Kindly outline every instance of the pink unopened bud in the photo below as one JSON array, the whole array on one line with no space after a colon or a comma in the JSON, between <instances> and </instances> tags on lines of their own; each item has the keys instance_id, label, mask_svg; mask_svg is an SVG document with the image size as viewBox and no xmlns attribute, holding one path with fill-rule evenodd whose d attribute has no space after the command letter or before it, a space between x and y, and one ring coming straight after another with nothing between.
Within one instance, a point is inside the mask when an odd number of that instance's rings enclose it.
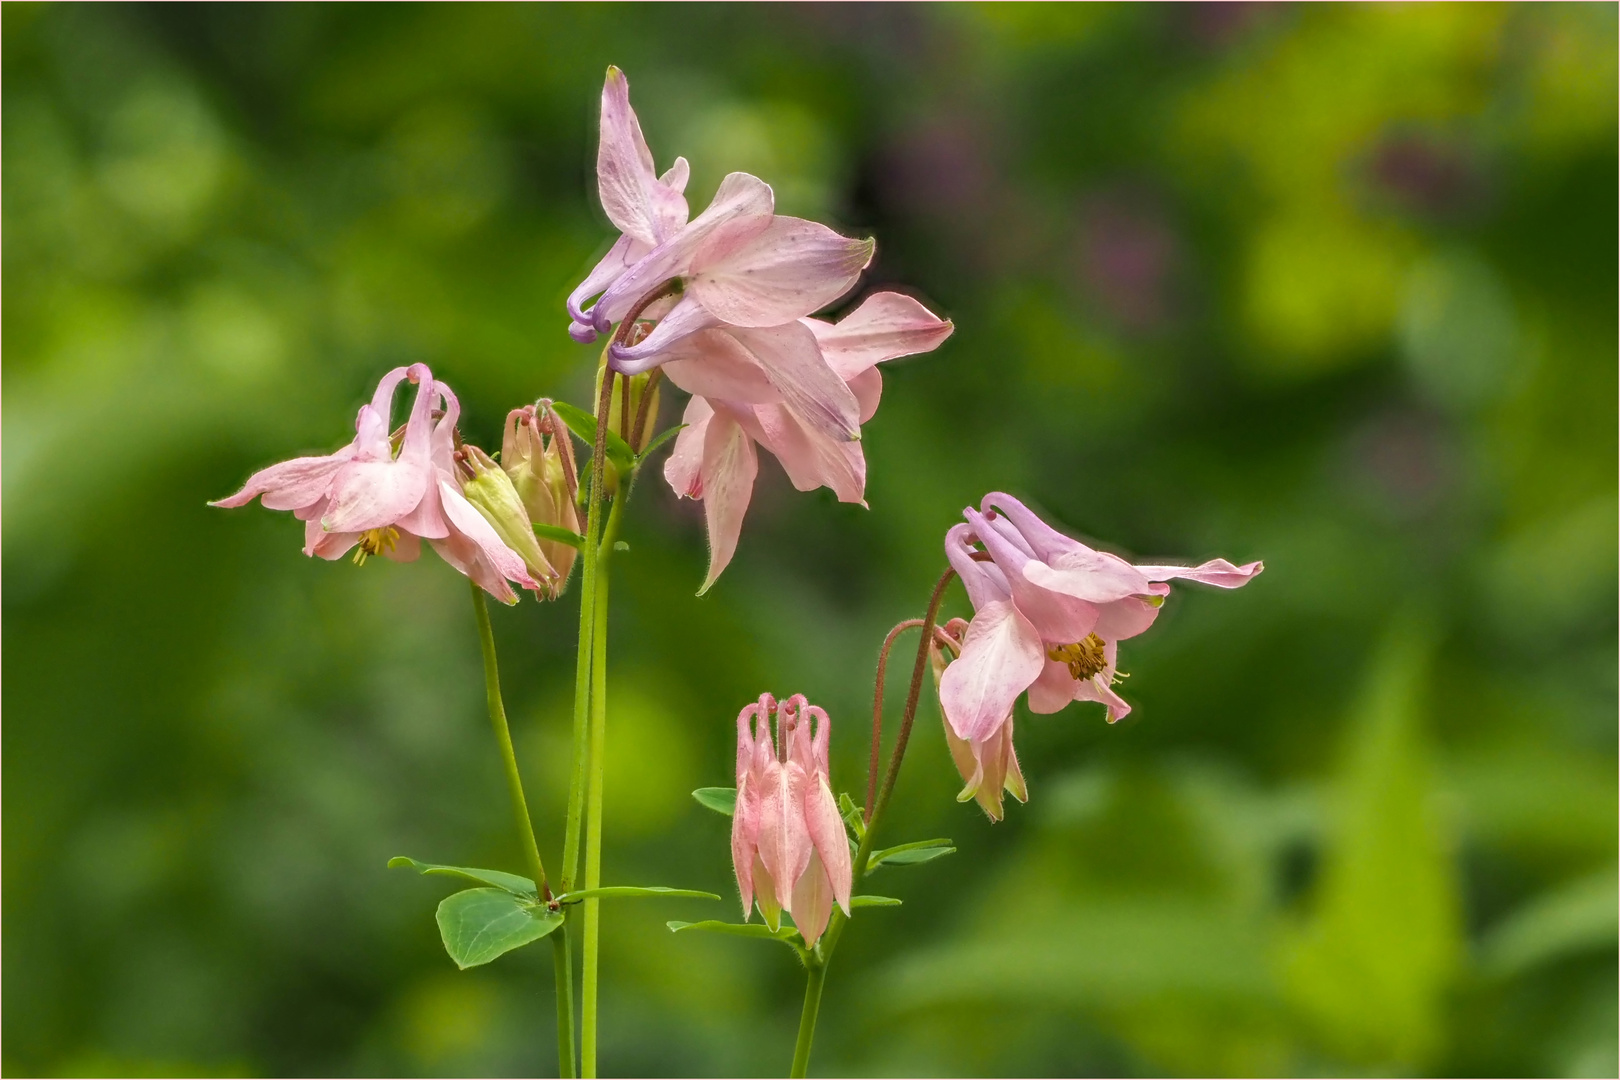
<instances>
[{"instance_id":1,"label":"pink unopened bud","mask_svg":"<svg viewBox=\"0 0 1620 1080\"><path fill-rule=\"evenodd\" d=\"M830 722L826 713L798 694L780 703L767 693L738 715L737 798L733 821L732 852L746 920L756 903L768 927L778 929L781 910L787 909L807 946L814 946L827 927L834 901L848 914L852 875L849 841L829 781ZM774 740L770 720L774 712L777 721Z\"/></svg>"}]
</instances>

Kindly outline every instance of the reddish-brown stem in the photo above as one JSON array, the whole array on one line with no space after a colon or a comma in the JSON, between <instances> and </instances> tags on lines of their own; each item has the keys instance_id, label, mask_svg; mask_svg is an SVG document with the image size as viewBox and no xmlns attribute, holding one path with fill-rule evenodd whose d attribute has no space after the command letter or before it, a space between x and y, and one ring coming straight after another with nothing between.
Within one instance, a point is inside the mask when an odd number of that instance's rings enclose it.
<instances>
[{"instance_id":1,"label":"reddish-brown stem","mask_svg":"<svg viewBox=\"0 0 1620 1080\"><path fill-rule=\"evenodd\" d=\"M924 625L924 619L916 618L903 621L895 626L887 635L881 648L878 661L874 695L871 750L866 799L863 809L863 819L869 823L875 803L877 779L881 756L882 718L887 664L890 651L897 637L906 630ZM957 644L936 625L935 634L942 644L953 645Z\"/></svg>"},{"instance_id":2,"label":"reddish-brown stem","mask_svg":"<svg viewBox=\"0 0 1620 1080\"><path fill-rule=\"evenodd\" d=\"M642 439L654 390L662 376L662 367L652 369L642 390L641 397L637 407L634 427L630 428L631 436L627 439L633 451L639 454L643 448Z\"/></svg>"},{"instance_id":3,"label":"reddish-brown stem","mask_svg":"<svg viewBox=\"0 0 1620 1080\"><path fill-rule=\"evenodd\" d=\"M928 648L933 638L939 609L946 589L955 575L954 569L947 569L936 584L923 620L921 639L895 747L881 788L874 797L869 795L869 804L865 817L870 835L871 828L892 794L910 735L928 661ZM864 870L864 860L856 869L857 875Z\"/></svg>"}]
</instances>

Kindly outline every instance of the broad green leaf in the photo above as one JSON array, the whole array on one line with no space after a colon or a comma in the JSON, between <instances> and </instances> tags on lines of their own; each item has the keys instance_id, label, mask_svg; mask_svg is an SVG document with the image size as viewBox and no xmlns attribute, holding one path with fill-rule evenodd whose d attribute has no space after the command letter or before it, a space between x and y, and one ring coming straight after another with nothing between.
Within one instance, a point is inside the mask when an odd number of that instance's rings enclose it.
<instances>
[{"instance_id":1,"label":"broad green leaf","mask_svg":"<svg viewBox=\"0 0 1620 1080\"><path fill-rule=\"evenodd\" d=\"M401 867L413 869L424 875L436 875L453 876L496 887L518 896L533 899L536 895L536 888L532 880L522 876L495 870L424 863L409 857L399 856L390 859L387 865L391 868Z\"/></svg>"},{"instance_id":2,"label":"broad green leaf","mask_svg":"<svg viewBox=\"0 0 1620 1080\"><path fill-rule=\"evenodd\" d=\"M945 838L939 838L908 843L880 850L870 856L867 867L868 872L881 865L914 865L928 862L956 851L952 840Z\"/></svg>"},{"instance_id":3,"label":"broad green leaf","mask_svg":"<svg viewBox=\"0 0 1620 1080\"><path fill-rule=\"evenodd\" d=\"M505 953L546 936L564 923L562 914L498 888L480 888L454 893L438 905L436 918L444 945L452 960L463 970L490 962Z\"/></svg>"},{"instance_id":4,"label":"broad green leaf","mask_svg":"<svg viewBox=\"0 0 1620 1080\"><path fill-rule=\"evenodd\" d=\"M733 816L735 812L736 789L729 787L706 787L694 790L691 795L700 804L709 809L727 816Z\"/></svg>"},{"instance_id":5,"label":"broad green leaf","mask_svg":"<svg viewBox=\"0 0 1620 1080\"><path fill-rule=\"evenodd\" d=\"M1488 973L1504 977L1516 975L1546 961L1575 953L1600 950L1614 951L1617 935L1617 898L1616 869L1612 868L1543 893L1511 915L1489 933L1481 948L1481 964Z\"/></svg>"},{"instance_id":6,"label":"broad green leaf","mask_svg":"<svg viewBox=\"0 0 1620 1080\"><path fill-rule=\"evenodd\" d=\"M557 902L563 904L575 903L587 899L598 898L657 897L682 897L721 900L719 895L704 891L666 887L647 887L612 886L578 890L557 896Z\"/></svg>"},{"instance_id":7,"label":"broad green leaf","mask_svg":"<svg viewBox=\"0 0 1620 1080\"><path fill-rule=\"evenodd\" d=\"M553 403L553 408L572 431L588 445L594 446L597 422L594 414L565 402L558 401ZM636 465L636 458L629 445L617 434L610 430L605 433L605 448L608 459L623 472L627 472Z\"/></svg>"},{"instance_id":8,"label":"broad green leaf","mask_svg":"<svg viewBox=\"0 0 1620 1080\"><path fill-rule=\"evenodd\" d=\"M558 526L543 524L533 524L532 529L537 537L544 540L564 543L582 551L585 541L583 536L571 530Z\"/></svg>"},{"instance_id":9,"label":"broad green leaf","mask_svg":"<svg viewBox=\"0 0 1620 1080\"><path fill-rule=\"evenodd\" d=\"M873 895L857 895L850 898L850 909L869 907L887 907L900 906L903 902L899 899L885 896Z\"/></svg>"},{"instance_id":10,"label":"broad green leaf","mask_svg":"<svg viewBox=\"0 0 1620 1080\"><path fill-rule=\"evenodd\" d=\"M651 453L664 443L678 434L687 424L677 424L660 433L652 439L636 458L637 466L645 461Z\"/></svg>"}]
</instances>

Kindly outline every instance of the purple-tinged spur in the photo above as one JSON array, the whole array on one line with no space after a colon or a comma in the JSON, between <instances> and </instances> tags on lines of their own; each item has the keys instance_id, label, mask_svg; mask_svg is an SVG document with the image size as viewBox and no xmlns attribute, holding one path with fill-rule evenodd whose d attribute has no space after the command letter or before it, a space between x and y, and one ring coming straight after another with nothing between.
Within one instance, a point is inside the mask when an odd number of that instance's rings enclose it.
<instances>
[{"instance_id":1,"label":"purple-tinged spur","mask_svg":"<svg viewBox=\"0 0 1620 1080\"><path fill-rule=\"evenodd\" d=\"M1055 713L1074 700L1103 703L1109 724L1127 715L1132 707L1116 693L1118 643L1142 633L1152 625L1175 578L1231 589L1245 585L1264 569L1258 560L1239 567L1221 558L1196 566L1134 565L1117 556L1091 548L1055 530L1012 496L994 491L946 534L946 555L967 591L976 613L960 639L960 654L939 676L939 695L957 763L967 785L960 798L977 797L992 819L1000 819L1002 787L1024 800L1023 783L1011 745L1013 705L1025 692L1032 713Z\"/></svg>"}]
</instances>

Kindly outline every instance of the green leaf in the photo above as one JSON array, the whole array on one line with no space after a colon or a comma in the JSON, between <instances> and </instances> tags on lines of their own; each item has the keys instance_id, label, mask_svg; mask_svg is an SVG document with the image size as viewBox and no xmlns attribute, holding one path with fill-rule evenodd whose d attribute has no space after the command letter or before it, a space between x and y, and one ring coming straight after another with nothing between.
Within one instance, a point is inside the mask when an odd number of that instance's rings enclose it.
<instances>
[{"instance_id":1,"label":"green leaf","mask_svg":"<svg viewBox=\"0 0 1620 1080\"><path fill-rule=\"evenodd\" d=\"M1502 921L1486 936L1481 949L1482 968L1489 974L1506 977L1517 975L1547 961L1587 951L1614 951L1617 932L1616 908L1617 900L1615 867L1544 892Z\"/></svg>"},{"instance_id":2,"label":"green leaf","mask_svg":"<svg viewBox=\"0 0 1620 1080\"><path fill-rule=\"evenodd\" d=\"M793 927L785 925L773 932L764 924L754 923L737 924L714 920L695 922L671 921L665 923L672 932L694 931L767 940L774 940L799 947L796 940L798 933Z\"/></svg>"},{"instance_id":3,"label":"green leaf","mask_svg":"<svg viewBox=\"0 0 1620 1080\"><path fill-rule=\"evenodd\" d=\"M721 896L705 891L665 887L646 887L613 886L579 890L559 895L556 899L558 903L569 904L592 898L639 897L651 897L656 896L698 898L713 900L720 900Z\"/></svg>"},{"instance_id":4,"label":"green leaf","mask_svg":"<svg viewBox=\"0 0 1620 1080\"><path fill-rule=\"evenodd\" d=\"M436 875L453 876L496 887L517 896L533 900L536 896L536 888L532 880L522 876L495 870L424 863L409 857L399 856L390 859L387 865L391 868L400 867L411 868L424 875Z\"/></svg>"},{"instance_id":5,"label":"green leaf","mask_svg":"<svg viewBox=\"0 0 1620 1080\"><path fill-rule=\"evenodd\" d=\"M562 914L498 888L477 888L452 894L440 903L435 915L446 951L459 968L465 969L487 963L507 952L544 937L563 924Z\"/></svg>"},{"instance_id":6,"label":"green leaf","mask_svg":"<svg viewBox=\"0 0 1620 1080\"><path fill-rule=\"evenodd\" d=\"M841 793L839 797L839 807L842 817L858 839L865 839L864 808L856 805L849 793Z\"/></svg>"},{"instance_id":7,"label":"green leaf","mask_svg":"<svg viewBox=\"0 0 1620 1080\"><path fill-rule=\"evenodd\" d=\"M727 816L734 816L737 789L729 787L706 787L694 790L691 795L700 804L709 809Z\"/></svg>"},{"instance_id":8,"label":"green leaf","mask_svg":"<svg viewBox=\"0 0 1620 1080\"><path fill-rule=\"evenodd\" d=\"M637 457L636 464L638 465L645 461L651 453L677 434L688 425L684 424L677 424L660 433L652 439Z\"/></svg>"},{"instance_id":9,"label":"green leaf","mask_svg":"<svg viewBox=\"0 0 1620 1080\"><path fill-rule=\"evenodd\" d=\"M535 534L539 539L563 543L578 549L582 550L585 542L584 536L563 527L543 524L533 524L532 528Z\"/></svg>"},{"instance_id":10,"label":"green leaf","mask_svg":"<svg viewBox=\"0 0 1620 1080\"><path fill-rule=\"evenodd\" d=\"M850 909L869 907L886 907L901 906L902 900L895 898L876 895L857 895L850 898Z\"/></svg>"},{"instance_id":11,"label":"green leaf","mask_svg":"<svg viewBox=\"0 0 1620 1080\"><path fill-rule=\"evenodd\" d=\"M594 446L597 422L594 414L566 402L556 401L552 406L557 415L562 418L569 428L588 445ZM636 456L621 436L610 430L605 433L605 448L608 459L623 472L631 470L636 465Z\"/></svg>"},{"instance_id":12,"label":"green leaf","mask_svg":"<svg viewBox=\"0 0 1620 1080\"><path fill-rule=\"evenodd\" d=\"M869 858L867 868L868 872L881 865L914 865L924 863L956 851L952 840L945 838L938 838L899 845L874 852Z\"/></svg>"}]
</instances>

